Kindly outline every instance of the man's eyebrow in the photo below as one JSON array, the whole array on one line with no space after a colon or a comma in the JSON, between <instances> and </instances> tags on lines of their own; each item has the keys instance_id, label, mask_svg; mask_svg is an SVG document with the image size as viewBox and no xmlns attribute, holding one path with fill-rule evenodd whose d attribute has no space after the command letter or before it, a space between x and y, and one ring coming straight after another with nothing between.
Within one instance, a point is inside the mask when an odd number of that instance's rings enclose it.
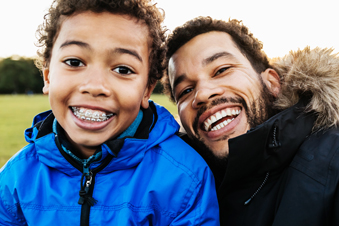
<instances>
[{"instance_id":1,"label":"man's eyebrow","mask_svg":"<svg viewBox=\"0 0 339 226\"><path fill-rule=\"evenodd\" d=\"M77 46L89 49L91 49L90 45L84 42L73 40L69 40L71 41L66 41L59 47L62 48L63 48L67 46L73 45L77 45Z\"/></svg>"},{"instance_id":2,"label":"man's eyebrow","mask_svg":"<svg viewBox=\"0 0 339 226\"><path fill-rule=\"evenodd\" d=\"M174 91L177 85L183 81L187 78L186 74L183 74L181 75L176 78L175 79L173 84L172 93L174 97Z\"/></svg>"},{"instance_id":3,"label":"man's eyebrow","mask_svg":"<svg viewBox=\"0 0 339 226\"><path fill-rule=\"evenodd\" d=\"M206 65L211 63L217 59L221 57L224 57L232 59L236 59L236 57L232 54L228 52L222 51L224 52L220 52L216 53L209 57L204 59L202 62L203 66L207 66Z\"/></svg>"},{"instance_id":4,"label":"man's eyebrow","mask_svg":"<svg viewBox=\"0 0 339 226\"><path fill-rule=\"evenodd\" d=\"M142 58L136 51L128 49L122 48L115 48L112 52L113 54L117 53L124 54L128 54L135 57L136 58L142 63L143 62Z\"/></svg>"}]
</instances>

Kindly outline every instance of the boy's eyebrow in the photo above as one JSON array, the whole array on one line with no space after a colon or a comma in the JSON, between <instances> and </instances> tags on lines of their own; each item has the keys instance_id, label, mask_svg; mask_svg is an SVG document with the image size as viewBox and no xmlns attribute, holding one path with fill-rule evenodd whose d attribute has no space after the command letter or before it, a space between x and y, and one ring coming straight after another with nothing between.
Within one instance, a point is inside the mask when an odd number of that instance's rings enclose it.
<instances>
[{"instance_id":1,"label":"boy's eyebrow","mask_svg":"<svg viewBox=\"0 0 339 226\"><path fill-rule=\"evenodd\" d=\"M112 54L120 53L121 54L128 54L133 56L139 60L140 62L144 62L143 61L141 57L136 51L124 48L116 48L111 51ZM63 48L70 45L77 45L84 48L91 49L90 45L86 43L79 41L72 40L70 41L66 41L59 47L62 48Z\"/></svg>"},{"instance_id":2,"label":"boy's eyebrow","mask_svg":"<svg viewBox=\"0 0 339 226\"><path fill-rule=\"evenodd\" d=\"M112 52L113 54L117 53L124 54L128 54L134 56L136 58L142 63L143 61L141 57L136 51L128 49L122 48L115 48Z\"/></svg>"},{"instance_id":3,"label":"boy's eyebrow","mask_svg":"<svg viewBox=\"0 0 339 226\"><path fill-rule=\"evenodd\" d=\"M77 45L81 47L88 48L86 49L91 49L90 45L86 43L79 41L72 40L70 41L66 41L59 47L62 48L63 48L70 45Z\"/></svg>"}]
</instances>

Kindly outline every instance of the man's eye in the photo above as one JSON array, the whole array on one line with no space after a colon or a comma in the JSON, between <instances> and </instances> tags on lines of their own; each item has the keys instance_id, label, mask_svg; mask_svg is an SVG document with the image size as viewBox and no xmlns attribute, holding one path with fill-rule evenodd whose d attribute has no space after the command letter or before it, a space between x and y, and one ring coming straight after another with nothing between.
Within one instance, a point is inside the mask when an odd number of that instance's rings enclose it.
<instances>
[{"instance_id":1,"label":"man's eye","mask_svg":"<svg viewBox=\"0 0 339 226\"><path fill-rule=\"evenodd\" d=\"M85 66L84 63L77 59L67 59L69 60L65 60L64 63L72 67L80 67Z\"/></svg>"},{"instance_id":2,"label":"man's eye","mask_svg":"<svg viewBox=\"0 0 339 226\"><path fill-rule=\"evenodd\" d=\"M115 68L114 67L113 71L118 73L121 74L125 75L132 74L135 72L133 71L127 67L125 66L120 66Z\"/></svg>"},{"instance_id":3,"label":"man's eye","mask_svg":"<svg viewBox=\"0 0 339 226\"><path fill-rule=\"evenodd\" d=\"M215 76L216 76L220 74L221 74L230 68L231 67L225 67L220 69L216 72Z\"/></svg>"},{"instance_id":4,"label":"man's eye","mask_svg":"<svg viewBox=\"0 0 339 226\"><path fill-rule=\"evenodd\" d=\"M177 99L177 101L181 99L179 98L181 98L185 95L193 91L193 88L189 88L184 90L180 93L180 94Z\"/></svg>"}]
</instances>

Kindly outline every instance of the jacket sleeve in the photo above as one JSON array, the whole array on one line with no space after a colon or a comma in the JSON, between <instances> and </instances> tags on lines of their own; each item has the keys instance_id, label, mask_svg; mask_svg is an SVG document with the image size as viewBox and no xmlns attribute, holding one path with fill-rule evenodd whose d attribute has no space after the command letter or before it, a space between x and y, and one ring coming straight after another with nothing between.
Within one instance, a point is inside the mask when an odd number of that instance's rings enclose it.
<instances>
[{"instance_id":1,"label":"jacket sleeve","mask_svg":"<svg viewBox=\"0 0 339 226\"><path fill-rule=\"evenodd\" d=\"M20 223L10 212L8 212L7 208L4 204L2 200L0 200L0 226L5 226L22 225L28 225L24 223Z\"/></svg>"},{"instance_id":2,"label":"jacket sleeve","mask_svg":"<svg viewBox=\"0 0 339 226\"><path fill-rule=\"evenodd\" d=\"M18 212L20 208L18 208L18 203L15 203L14 194L11 194L10 190L7 185L6 181L8 181L8 177L7 179L4 171L5 171L4 166L0 171L0 226L15 225L21 225L22 226L27 225L24 219L20 219L18 218L16 213ZM9 172L7 169L7 173ZM7 176L10 177L10 175Z\"/></svg>"},{"instance_id":3,"label":"jacket sleeve","mask_svg":"<svg viewBox=\"0 0 339 226\"><path fill-rule=\"evenodd\" d=\"M171 226L184 225L199 225L218 226L220 225L219 218L219 209L216 192L214 178L210 169L206 167L204 174L204 179L195 185L191 191L191 194L188 202L185 208L174 220L171 224Z\"/></svg>"}]
</instances>

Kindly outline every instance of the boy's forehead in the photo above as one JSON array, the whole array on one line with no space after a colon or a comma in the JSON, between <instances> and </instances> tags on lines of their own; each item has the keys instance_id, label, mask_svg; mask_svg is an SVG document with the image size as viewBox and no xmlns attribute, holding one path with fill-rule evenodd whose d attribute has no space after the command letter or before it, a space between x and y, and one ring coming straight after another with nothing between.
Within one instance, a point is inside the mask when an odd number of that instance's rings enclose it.
<instances>
[{"instance_id":1,"label":"boy's forehead","mask_svg":"<svg viewBox=\"0 0 339 226\"><path fill-rule=\"evenodd\" d=\"M139 43L144 46L145 41L149 48L152 42L149 36L149 31L147 25L143 22L133 17L128 15L118 14L108 13L110 12L95 13L90 11L85 11L87 12L78 13L64 19L60 27L60 30L56 39L60 38L65 39L82 38L95 37L99 40L103 34L109 38L116 39L120 37L122 41L125 39L126 43L134 44Z\"/></svg>"}]
</instances>

